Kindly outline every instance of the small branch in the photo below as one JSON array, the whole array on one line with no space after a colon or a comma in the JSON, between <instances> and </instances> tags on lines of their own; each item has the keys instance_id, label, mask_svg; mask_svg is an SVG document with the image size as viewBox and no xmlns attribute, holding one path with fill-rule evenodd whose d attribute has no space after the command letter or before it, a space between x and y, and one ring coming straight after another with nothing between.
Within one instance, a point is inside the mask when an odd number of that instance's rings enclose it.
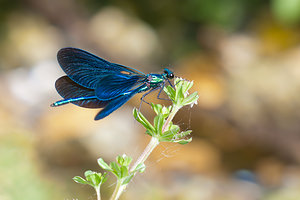
<instances>
[{"instance_id":1,"label":"small branch","mask_svg":"<svg viewBox=\"0 0 300 200\"><path fill-rule=\"evenodd\" d=\"M120 179L119 181L118 179L117 184L113 193L110 199L111 200L117 200L120 196L123 190L121 189L122 187L121 183L122 184L121 180Z\"/></svg>"},{"instance_id":2,"label":"small branch","mask_svg":"<svg viewBox=\"0 0 300 200\"><path fill-rule=\"evenodd\" d=\"M154 149L159 143L159 142L158 138L154 137L152 137L150 141L142 153L137 160L133 165L130 170L130 172L134 171L139 164L143 164L149 156ZM122 185L119 182L120 182L119 180L117 184L113 194L110 200L117 200L126 188L128 184ZM173 119L176 113L178 112L179 108L175 106L174 106L170 114L164 124L162 130L162 132L166 132L165 131L168 127L170 123Z\"/></svg>"},{"instance_id":3,"label":"small branch","mask_svg":"<svg viewBox=\"0 0 300 200\"><path fill-rule=\"evenodd\" d=\"M100 186L98 187L96 187L95 190L96 190L97 200L101 200L100 190Z\"/></svg>"},{"instance_id":4,"label":"small branch","mask_svg":"<svg viewBox=\"0 0 300 200\"><path fill-rule=\"evenodd\" d=\"M147 146L143 152L137 160L133 165L130 170L130 172L131 172L136 169L136 168L140 163L144 163L145 161L151 153L155 147L159 144L159 140L156 138L154 137L153 136ZM110 200L117 200L126 188L128 184L122 185L121 186L121 181L118 181L118 182L115 189L113 194Z\"/></svg>"},{"instance_id":5,"label":"small branch","mask_svg":"<svg viewBox=\"0 0 300 200\"><path fill-rule=\"evenodd\" d=\"M149 143L143 152L137 160L133 165L130 170L131 172L136 168L138 164L144 163L145 161L151 153L153 150L159 143L158 139L154 137L152 137Z\"/></svg>"},{"instance_id":6,"label":"small branch","mask_svg":"<svg viewBox=\"0 0 300 200\"><path fill-rule=\"evenodd\" d=\"M174 105L174 108L173 106L172 110L164 124L162 128L162 133L164 133L168 127L170 123L173 119L176 114L180 108L179 108Z\"/></svg>"}]
</instances>

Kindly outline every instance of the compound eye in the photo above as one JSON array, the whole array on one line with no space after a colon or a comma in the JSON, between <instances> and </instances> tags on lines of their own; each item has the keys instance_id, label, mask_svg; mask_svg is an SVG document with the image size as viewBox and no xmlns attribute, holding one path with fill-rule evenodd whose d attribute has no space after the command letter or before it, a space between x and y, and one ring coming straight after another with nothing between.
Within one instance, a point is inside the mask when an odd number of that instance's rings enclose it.
<instances>
[{"instance_id":1,"label":"compound eye","mask_svg":"<svg viewBox=\"0 0 300 200\"><path fill-rule=\"evenodd\" d=\"M169 73L169 78L172 78L170 79L174 78L174 74L172 72L170 75Z\"/></svg>"}]
</instances>

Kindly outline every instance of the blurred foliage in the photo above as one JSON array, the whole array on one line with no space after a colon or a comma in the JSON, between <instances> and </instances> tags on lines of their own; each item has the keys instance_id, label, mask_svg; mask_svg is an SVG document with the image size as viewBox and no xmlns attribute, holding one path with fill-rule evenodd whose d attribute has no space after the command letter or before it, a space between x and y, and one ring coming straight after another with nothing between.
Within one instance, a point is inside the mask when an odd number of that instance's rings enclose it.
<instances>
[{"instance_id":1,"label":"blurred foliage","mask_svg":"<svg viewBox=\"0 0 300 200\"><path fill-rule=\"evenodd\" d=\"M273 12L276 18L282 22L284 24L291 25L295 25L300 22L300 0L273 0L271 6Z\"/></svg>"},{"instance_id":2,"label":"blurred foliage","mask_svg":"<svg viewBox=\"0 0 300 200\"><path fill-rule=\"evenodd\" d=\"M193 23L198 22L204 24L219 25L225 28L234 29L242 25L247 19L249 15L254 15L258 12L260 8L266 5L266 1L255 0L251 1L243 0L230 0L220 1L214 0L210 1L202 0L174 1L170 0L157 2L149 0L143 1L134 0L124 1L117 0L109 1L103 1L90 0L86 1L83 1L91 11L96 11L103 6L110 5L119 6L126 9L133 14L150 24L156 28L174 23L182 25L193 26Z\"/></svg>"},{"instance_id":3,"label":"blurred foliage","mask_svg":"<svg viewBox=\"0 0 300 200\"><path fill-rule=\"evenodd\" d=\"M228 0L222 1L214 0L210 1L196 0L188 0L184 7L184 15L185 17L194 21L203 23L204 24L208 24L220 26L225 29L234 30L243 26L247 20L250 15L255 16L259 12L259 8L265 4L265 2L257 0L252 1L242 0Z\"/></svg>"},{"instance_id":4,"label":"blurred foliage","mask_svg":"<svg viewBox=\"0 0 300 200\"><path fill-rule=\"evenodd\" d=\"M28 133L8 133L10 134L0 135L0 153L1 157L0 162L0 180L1 178L0 187L0 199L13 199L36 200L43 199L47 200L54 199L59 199L63 198L60 187L52 181L39 169L39 163L37 163L36 156L33 147L33 141L28 137Z\"/></svg>"},{"instance_id":5,"label":"blurred foliage","mask_svg":"<svg viewBox=\"0 0 300 200\"><path fill-rule=\"evenodd\" d=\"M12 12L17 11L15 10L20 9L20 1L16 0L17 1L1 0L0 3L0 21L4 22L3 21L7 18L5 17L10 14Z\"/></svg>"}]
</instances>

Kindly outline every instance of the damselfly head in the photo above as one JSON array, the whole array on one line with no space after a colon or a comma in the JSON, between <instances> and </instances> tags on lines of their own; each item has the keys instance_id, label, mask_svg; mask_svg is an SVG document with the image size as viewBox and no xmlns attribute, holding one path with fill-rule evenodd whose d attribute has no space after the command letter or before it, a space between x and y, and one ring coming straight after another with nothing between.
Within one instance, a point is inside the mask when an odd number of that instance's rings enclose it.
<instances>
[{"instance_id":1,"label":"damselfly head","mask_svg":"<svg viewBox=\"0 0 300 200\"><path fill-rule=\"evenodd\" d=\"M165 67L164 72L165 76L169 79L173 79L174 77L174 75L172 71L166 68Z\"/></svg>"}]
</instances>

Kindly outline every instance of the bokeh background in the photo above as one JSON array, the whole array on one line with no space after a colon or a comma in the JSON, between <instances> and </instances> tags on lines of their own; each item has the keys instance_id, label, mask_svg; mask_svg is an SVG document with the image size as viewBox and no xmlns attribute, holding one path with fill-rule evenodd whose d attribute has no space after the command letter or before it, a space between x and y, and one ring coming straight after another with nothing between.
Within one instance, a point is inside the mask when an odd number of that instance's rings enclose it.
<instances>
[{"instance_id":1,"label":"bokeh background","mask_svg":"<svg viewBox=\"0 0 300 200\"><path fill-rule=\"evenodd\" d=\"M192 129L193 140L189 145L162 144L154 151L147 162L146 172L135 177L121 199L196 200L300 200L300 25L300 0L188 0L184 1L174 0L154 1L124 0L0 0L0 200L96 199L93 189L73 182L71 177L83 174L86 169L100 170L95 161L99 156L108 162L113 161L116 156L125 153L136 159L149 140L143 129L132 117L132 108L140 105L139 95L108 117L99 121L93 121L96 111L69 105L57 108L50 108L49 104L61 98L54 89L55 80L63 74L56 60L56 54L59 49L68 46L84 49L111 61L136 68L146 73L155 72L160 73L164 67L169 67L177 75L194 81L193 90L200 93L198 105L191 108L185 108L176 115L175 121L183 130ZM112 174L111 180L102 187L102 197L108 199L114 187ZM154 116L148 105L143 104L141 110L149 119ZM146 100L157 103L169 103L157 100L155 93Z\"/></svg>"}]
</instances>

